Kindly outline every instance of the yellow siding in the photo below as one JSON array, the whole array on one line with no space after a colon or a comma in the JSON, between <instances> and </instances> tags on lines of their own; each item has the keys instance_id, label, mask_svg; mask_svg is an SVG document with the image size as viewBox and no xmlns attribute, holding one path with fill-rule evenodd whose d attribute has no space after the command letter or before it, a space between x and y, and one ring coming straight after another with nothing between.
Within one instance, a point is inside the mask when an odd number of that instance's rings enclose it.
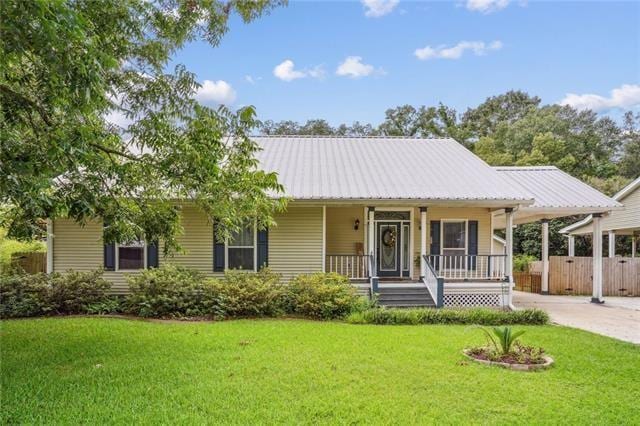
<instances>
[{"instance_id":1,"label":"yellow siding","mask_svg":"<svg viewBox=\"0 0 640 426\"><path fill-rule=\"evenodd\" d=\"M275 271L283 274L283 279L288 280L297 274L316 272L321 271L324 260L322 255L323 237L323 214L322 207L290 207L286 212L276 217L277 226L269 230L269 267Z\"/></svg>"},{"instance_id":2,"label":"yellow siding","mask_svg":"<svg viewBox=\"0 0 640 426\"><path fill-rule=\"evenodd\" d=\"M640 186L620 201L624 206L624 210L620 210L612 211L609 215L602 218L601 222L603 231L616 230L626 230L630 234L629 230L640 230ZM592 224L590 223L573 231L572 234L585 234L592 233Z\"/></svg>"},{"instance_id":3,"label":"yellow siding","mask_svg":"<svg viewBox=\"0 0 640 426\"><path fill-rule=\"evenodd\" d=\"M178 239L179 243L184 251L169 257L160 256L160 264L165 263L172 263L198 270L209 275L213 275L213 249L214 243L213 228L206 215L196 207L191 206L183 208L181 217L183 228L183 233Z\"/></svg>"},{"instance_id":4,"label":"yellow siding","mask_svg":"<svg viewBox=\"0 0 640 426\"><path fill-rule=\"evenodd\" d=\"M365 228L364 211L363 207L328 207L326 210L326 228L327 232L326 245L326 254L356 254L356 243L364 243L364 232ZM354 230L354 224L357 219L361 222L358 230Z\"/></svg>"}]
</instances>

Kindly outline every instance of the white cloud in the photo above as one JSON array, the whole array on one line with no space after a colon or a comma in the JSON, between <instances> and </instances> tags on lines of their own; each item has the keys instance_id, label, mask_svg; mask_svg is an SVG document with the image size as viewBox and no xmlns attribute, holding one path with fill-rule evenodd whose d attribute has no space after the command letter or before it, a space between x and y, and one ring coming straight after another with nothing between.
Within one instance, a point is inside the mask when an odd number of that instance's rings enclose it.
<instances>
[{"instance_id":1,"label":"white cloud","mask_svg":"<svg viewBox=\"0 0 640 426\"><path fill-rule=\"evenodd\" d=\"M370 75L375 72L374 66L367 64L362 63L362 57L358 56L348 56L337 68L335 73L339 76L347 76L353 78L357 78L366 76Z\"/></svg>"},{"instance_id":2,"label":"white cloud","mask_svg":"<svg viewBox=\"0 0 640 426\"><path fill-rule=\"evenodd\" d=\"M289 59L287 59L276 66L273 71L274 76L282 80L287 82L306 77L318 78L322 78L325 76L325 72L322 66L320 65L308 70L296 70L294 62Z\"/></svg>"},{"instance_id":3,"label":"white cloud","mask_svg":"<svg viewBox=\"0 0 640 426\"><path fill-rule=\"evenodd\" d=\"M365 9L365 16L375 18L383 16L388 14L392 12L398 4L400 0L360 0Z\"/></svg>"},{"instance_id":4,"label":"white cloud","mask_svg":"<svg viewBox=\"0 0 640 426\"><path fill-rule=\"evenodd\" d=\"M562 105L569 105L579 110L590 109L595 111L599 111L617 108L628 108L640 106L640 85L634 84L625 84L610 91L610 97L606 97L594 94L582 94L582 95L571 93L567 94L559 103Z\"/></svg>"},{"instance_id":5,"label":"white cloud","mask_svg":"<svg viewBox=\"0 0 640 426\"><path fill-rule=\"evenodd\" d=\"M466 8L471 11L481 12L486 14L490 13L506 8L509 4L511 0L466 0Z\"/></svg>"},{"instance_id":6,"label":"white cloud","mask_svg":"<svg viewBox=\"0 0 640 426\"><path fill-rule=\"evenodd\" d=\"M196 97L197 100L204 103L209 102L214 102L220 104L230 104L234 102L236 98L236 93L230 84L222 80L214 81L208 80L204 80L202 86L197 90Z\"/></svg>"},{"instance_id":7,"label":"white cloud","mask_svg":"<svg viewBox=\"0 0 640 426\"><path fill-rule=\"evenodd\" d=\"M262 77L254 77L250 75L245 75L244 80L245 78L245 81L253 85L254 83L255 85L258 81L262 80Z\"/></svg>"},{"instance_id":8,"label":"white cloud","mask_svg":"<svg viewBox=\"0 0 640 426\"><path fill-rule=\"evenodd\" d=\"M457 59L461 58L465 51L470 51L477 56L481 56L491 51L502 49L503 45L501 41L496 40L488 44L482 41L460 41L457 45L449 47L444 45L442 45L435 47L427 46L415 50L414 54L419 60L442 59Z\"/></svg>"}]
</instances>

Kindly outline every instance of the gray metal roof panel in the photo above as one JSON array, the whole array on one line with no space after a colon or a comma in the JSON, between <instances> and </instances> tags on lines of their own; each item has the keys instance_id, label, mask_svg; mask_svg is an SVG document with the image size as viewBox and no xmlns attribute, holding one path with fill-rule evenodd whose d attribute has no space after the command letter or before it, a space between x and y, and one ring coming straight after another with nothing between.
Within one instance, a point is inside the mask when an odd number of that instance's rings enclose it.
<instances>
[{"instance_id":1,"label":"gray metal roof panel","mask_svg":"<svg viewBox=\"0 0 640 426\"><path fill-rule=\"evenodd\" d=\"M375 137L331 137L265 136L253 138L261 148L257 155L262 170L278 172L279 180L285 187L287 196L301 200L328 199L445 200L465 201L494 200L531 201L532 197L511 182L455 140L447 138L433 139Z\"/></svg>"}]
</instances>

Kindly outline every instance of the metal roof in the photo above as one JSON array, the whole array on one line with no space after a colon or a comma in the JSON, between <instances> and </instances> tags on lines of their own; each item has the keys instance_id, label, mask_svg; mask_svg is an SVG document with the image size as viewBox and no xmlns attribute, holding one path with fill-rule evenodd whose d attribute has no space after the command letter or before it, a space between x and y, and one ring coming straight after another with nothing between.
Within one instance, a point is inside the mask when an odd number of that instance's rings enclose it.
<instances>
[{"instance_id":1,"label":"metal roof","mask_svg":"<svg viewBox=\"0 0 640 426\"><path fill-rule=\"evenodd\" d=\"M499 172L505 176L516 186L526 193L531 194L535 201L532 205L525 207L530 210L551 208L560 209L564 208L573 209L580 208L609 210L622 207L621 204L574 177L553 166L531 166L529 167L494 167Z\"/></svg>"},{"instance_id":2,"label":"metal roof","mask_svg":"<svg viewBox=\"0 0 640 426\"><path fill-rule=\"evenodd\" d=\"M286 195L296 200L364 200L479 201L505 201L513 205L531 203L532 197L526 192L515 186L505 177L453 139L448 138L430 139L379 137L340 137L262 136L252 138L262 149L256 155L263 170L277 172L279 181L285 187Z\"/></svg>"}]
</instances>

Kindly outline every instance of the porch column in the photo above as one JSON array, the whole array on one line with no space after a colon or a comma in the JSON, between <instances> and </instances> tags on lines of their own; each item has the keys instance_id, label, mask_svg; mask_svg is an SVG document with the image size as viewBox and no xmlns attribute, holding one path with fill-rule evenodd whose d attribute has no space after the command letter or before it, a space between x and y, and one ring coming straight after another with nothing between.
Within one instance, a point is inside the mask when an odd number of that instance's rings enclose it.
<instances>
[{"instance_id":1,"label":"porch column","mask_svg":"<svg viewBox=\"0 0 640 426\"><path fill-rule=\"evenodd\" d=\"M549 244L549 219L542 219L542 279L541 288L542 294L549 295L549 258L548 254Z\"/></svg>"},{"instance_id":2,"label":"porch column","mask_svg":"<svg viewBox=\"0 0 640 426\"><path fill-rule=\"evenodd\" d=\"M593 271L592 296L591 303L603 303L602 296L602 283L603 273L602 269L603 265L602 250L601 214L593 214L592 218L593 234L592 242L593 250Z\"/></svg>"},{"instance_id":3,"label":"porch column","mask_svg":"<svg viewBox=\"0 0 640 426\"><path fill-rule=\"evenodd\" d=\"M513 208L505 208L505 229L506 251L505 273L507 278L509 282L513 282Z\"/></svg>"},{"instance_id":4,"label":"porch column","mask_svg":"<svg viewBox=\"0 0 640 426\"><path fill-rule=\"evenodd\" d=\"M615 232L611 229L608 233L608 257L610 258L614 258L615 256Z\"/></svg>"},{"instance_id":5,"label":"porch column","mask_svg":"<svg viewBox=\"0 0 640 426\"><path fill-rule=\"evenodd\" d=\"M636 240L638 237L634 234L632 234L631 243L631 257L634 258L635 258L636 250Z\"/></svg>"},{"instance_id":6,"label":"porch column","mask_svg":"<svg viewBox=\"0 0 640 426\"><path fill-rule=\"evenodd\" d=\"M573 257L575 256L575 236L571 235L569 235L568 238L568 256Z\"/></svg>"},{"instance_id":7,"label":"porch column","mask_svg":"<svg viewBox=\"0 0 640 426\"><path fill-rule=\"evenodd\" d=\"M374 254L375 243L375 228L374 223L375 207L368 207L368 246L367 248L368 252L367 254L372 256L372 263L374 270L370 271L370 276L376 276L375 253Z\"/></svg>"},{"instance_id":8,"label":"porch column","mask_svg":"<svg viewBox=\"0 0 640 426\"><path fill-rule=\"evenodd\" d=\"M424 278L424 274L426 266L424 257L427 253L427 207L420 207L420 255L420 279Z\"/></svg>"}]
</instances>

